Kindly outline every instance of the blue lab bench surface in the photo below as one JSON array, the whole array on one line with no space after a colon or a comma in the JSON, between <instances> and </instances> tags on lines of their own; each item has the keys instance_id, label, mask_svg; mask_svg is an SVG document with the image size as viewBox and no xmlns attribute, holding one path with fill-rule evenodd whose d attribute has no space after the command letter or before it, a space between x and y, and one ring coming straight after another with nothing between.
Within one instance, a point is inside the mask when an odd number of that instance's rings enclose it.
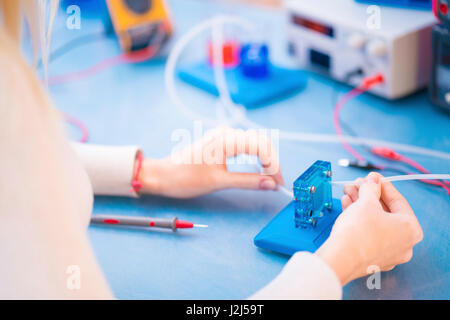
<instances>
[{"instance_id":1,"label":"blue lab bench surface","mask_svg":"<svg viewBox=\"0 0 450 320\"><path fill-rule=\"evenodd\" d=\"M291 200L281 192L227 190L190 200L173 200L160 197L144 196L139 199L104 197L95 197L94 213L101 213L165 217L177 216L182 219L210 225L208 229L185 230L178 233L119 229L99 226L90 227L88 232L98 260L115 295L122 299L244 299L268 283L280 272L289 257L259 249L253 243L253 239ZM174 130L186 129L193 133L193 122L182 114L170 101L164 86L164 59L157 59L146 63L116 66L85 80L51 87L52 98L58 108L82 120L90 130L90 143L113 145L140 145L147 157L166 157L179 142L172 139ZM344 288L344 299L429 299L433 298L450 299L449 246L450 200L443 190L416 182L404 182L395 184L409 201L424 229L424 240L415 247L413 260L381 276L381 290L368 290L365 277L352 282ZM361 136L415 145L450 152L450 117L430 105L423 91L393 103L366 93L347 104L341 116ZM332 99L334 90L346 91L350 88L313 73L308 73L308 88L299 94L267 106L247 111L248 118L263 126L295 132L334 133L332 122ZM274 61L287 64L285 20L281 12L249 6L218 4L214 1L170 1L177 32L181 34L198 22L220 12L237 14L264 24ZM299 142L281 140L279 147L283 175L288 186L317 159L332 161L334 180L352 179L367 174L358 170L338 167L337 160L349 156L340 144ZM115 39L105 39L77 48L50 64L50 76L85 68L121 52ZM197 112L209 117L216 117L214 97L177 80L177 87L183 100ZM56 48L71 39L99 30L103 25L91 19L84 19L80 30L65 29L65 14L62 10L55 25L52 47ZM410 155L430 170L439 173L450 173L450 162L422 156ZM188 47L187 56L197 55L193 61L205 54L205 39ZM334 199L342 196L342 188L333 189ZM69 133L74 139L78 136L76 130L68 126Z\"/></svg>"}]
</instances>

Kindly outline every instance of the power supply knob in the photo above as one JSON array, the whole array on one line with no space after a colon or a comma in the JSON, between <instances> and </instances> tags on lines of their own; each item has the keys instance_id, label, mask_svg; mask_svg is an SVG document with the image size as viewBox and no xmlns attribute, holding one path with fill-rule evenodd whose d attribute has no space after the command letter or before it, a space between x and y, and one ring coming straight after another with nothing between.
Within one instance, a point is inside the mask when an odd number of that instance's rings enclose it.
<instances>
[{"instance_id":1,"label":"power supply knob","mask_svg":"<svg viewBox=\"0 0 450 320\"><path fill-rule=\"evenodd\" d=\"M355 34L351 34L347 39L347 42L348 46L354 49L358 50L362 49L366 41L365 37L363 35L356 33Z\"/></svg>"},{"instance_id":2,"label":"power supply knob","mask_svg":"<svg viewBox=\"0 0 450 320\"><path fill-rule=\"evenodd\" d=\"M369 42L366 49L368 54L369 54L375 57L382 57L386 55L387 53L387 48L386 43L380 40L373 40Z\"/></svg>"}]
</instances>

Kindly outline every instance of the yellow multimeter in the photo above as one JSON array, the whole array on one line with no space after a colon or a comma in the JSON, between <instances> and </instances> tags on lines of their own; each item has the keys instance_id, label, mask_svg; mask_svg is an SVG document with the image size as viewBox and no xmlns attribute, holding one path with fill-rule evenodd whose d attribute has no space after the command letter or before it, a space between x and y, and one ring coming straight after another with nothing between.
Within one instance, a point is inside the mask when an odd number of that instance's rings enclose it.
<instances>
[{"instance_id":1,"label":"yellow multimeter","mask_svg":"<svg viewBox=\"0 0 450 320\"><path fill-rule=\"evenodd\" d=\"M167 41L171 34L172 29L167 10L163 0L106 0L112 23L119 40L122 49L127 52L142 49L148 46L160 46Z\"/></svg>"}]
</instances>

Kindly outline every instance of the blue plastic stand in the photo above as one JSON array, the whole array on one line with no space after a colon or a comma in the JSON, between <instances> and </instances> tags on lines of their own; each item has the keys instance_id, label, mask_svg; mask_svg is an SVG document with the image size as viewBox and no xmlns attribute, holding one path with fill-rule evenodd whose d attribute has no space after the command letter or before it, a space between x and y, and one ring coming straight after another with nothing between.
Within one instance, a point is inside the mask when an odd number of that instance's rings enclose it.
<instances>
[{"instance_id":1,"label":"blue plastic stand","mask_svg":"<svg viewBox=\"0 0 450 320\"><path fill-rule=\"evenodd\" d=\"M231 97L234 102L250 108L270 103L284 98L288 95L296 93L304 89L306 85L306 77L303 72L296 70L292 70L270 65L268 76L263 78L256 78L246 77L239 67L225 70L225 74ZM218 96L218 91L215 84L214 78L213 69L210 65L203 63L195 64L178 68L178 76L184 81L192 85L208 92L214 95Z\"/></svg>"},{"instance_id":2,"label":"blue plastic stand","mask_svg":"<svg viewBox=\"0 0 450 320\"><path fill-rule=\"evenodd\" d=\"M259 234L254 239L254 244L260 248L288 255L292 255L299 251L304 251L315 252L329 236L332 227L336 219L342 211L341 203L338 199L333 199L333 205L331 210L324 209L324 214L322 218L318 219L317 223L315 227L301 228L296 228L294 221L294 200L287 206L261 230Z\"/></svg>"}]
</instances>

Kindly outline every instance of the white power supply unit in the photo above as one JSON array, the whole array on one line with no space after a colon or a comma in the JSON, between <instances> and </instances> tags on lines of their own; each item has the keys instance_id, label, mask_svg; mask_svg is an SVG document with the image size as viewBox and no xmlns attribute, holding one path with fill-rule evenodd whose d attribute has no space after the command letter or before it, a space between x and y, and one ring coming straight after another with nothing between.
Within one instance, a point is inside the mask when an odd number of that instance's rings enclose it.
<instances>
[{"instance_id":1,"label":"white power supply unit","mask_svg":"<svg viewBox=\"0 0 450 320\"><path fill-rule=\"evenodd\" d=\"M395 99L408 95L423 87L428 83L430 75L431 47L431 30L436 21L431 11L426 11L374 6L358 3L352 0L299 0L285 2L289 17L289 24L288 31L290 52L294 56L302 68L311 69L324 73L337 80L354 86L358 85L363 77L380 73L384 76L385 82L372 88L370 92L388 99Z\"/></svg>"}]
</instances>

